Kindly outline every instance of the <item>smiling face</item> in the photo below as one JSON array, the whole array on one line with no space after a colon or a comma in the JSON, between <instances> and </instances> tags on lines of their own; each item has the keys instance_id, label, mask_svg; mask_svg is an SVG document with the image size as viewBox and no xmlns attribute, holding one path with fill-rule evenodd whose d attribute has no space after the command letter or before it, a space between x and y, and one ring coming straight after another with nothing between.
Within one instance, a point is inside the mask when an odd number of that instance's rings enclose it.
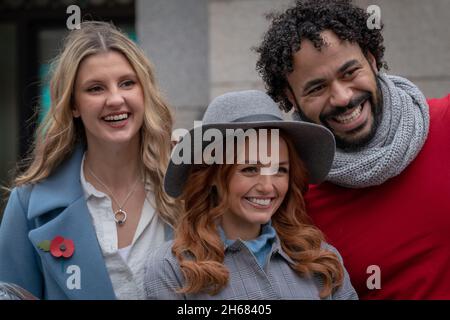
<instances>
[{"instance_id":1,"label":"smiling face","mask_svg":"<svg viewBox=\"0 0 450 320\"><path fill-rule=\"evenodd\" d=\"M363 146L373 137L380 119L381 107L381 97L376 78L376 63L374 57L369 53L367 57L363 54L358 44L340 40L332 31L325 31L321 34L326 44L320 51L316 49L311 41L307 40L302 41L300 50L293 55L293 72L288 75L287 79L292 90L286 92L290 100L299 110L305 120L328 127L335 135L337 146L344 149L354 149Z\"/></svg>"},{"instance_id":2,"label":"smiling face","mask_svg":"<svg viewBox=\"0 0 450 320\"><path fill-rule=\"evenodd\" d=\"M101 145L105 143L109 143L117 145L134 141L139 141L139 131L143 123L144 107L144 99L142 87L134 70L124 55L115 51L96 54L89 56L82 61L79 67L75 83L73 117L81 117L85 129L88 145Z\"/></svg>"},{"instance_id":3,"label":"smiling face","mask_svg":"<svg viewBox=\"0 0 450 320\"><path fill-rule=\"evenodd\" d=\"M234 239L239 238L246 240L256 238L260 232L261 225L270 221L272 216L278 209L282 203L288 190L289 184L289 153L287 145L285 141L281 136L279 139L279 148L273 148L270 144L270 139L268 136L268 150L271 152L279 152L279 160L278 171L270 175L262 175L260 170L264 167L269 167L271 164L262 165L261 163L255 164L236 164L233 169L231 178L228 185L228 206L229 210L222 216L222 227L229 239ZM247 143L245 147L241 149L246 153L245 159L249 159L249 149Z\"/></svg>"}]
</instances>

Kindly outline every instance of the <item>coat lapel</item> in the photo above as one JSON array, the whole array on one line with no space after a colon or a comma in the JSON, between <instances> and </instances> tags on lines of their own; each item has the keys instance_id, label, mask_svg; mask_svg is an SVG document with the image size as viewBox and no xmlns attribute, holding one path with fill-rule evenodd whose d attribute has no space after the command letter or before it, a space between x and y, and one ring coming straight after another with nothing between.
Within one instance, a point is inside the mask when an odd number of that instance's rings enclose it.
<instances>
[{"instance_id":1,"label":"coat lapel","mask_svg":"<svg viewBox=\"0 0 450 320\"><path fill-rule=\"evenodd\" d=\"M115 297L112 286L91 221L83 196L53 219L40 227L30 232L29 237L31 241L37 250L40 256L44 267L70 299L115 299ZM45 251L38 249L38 244L45 240L50 240L59 235L74 242L75 250L71 258L66 259L62 257L58 258L53 257L50 252ZM72 281L79 281L79 288L73 288ZM79 276L79 280L73 278Z\"/></svg>"},{"instance_id":2,"label":"coat lapel","mask_svg":"<svg viewBox=\"0 0 450 320\"><path fill-rule=\"evenodd\" d=\"M45 214L57 208L63 208L67 207L73 202L83 196L83 192L80 180L80 175L81 163L84 151L82 147L78 146L71 157L65 161L46 179L35 185L29 199L28 218L32 219Z\"/></svg>"},{"instance_id":3,"label":"coat lapel","mask_svg":"<svg viewBox=\"0 0 450 320\"><path fill-rule=\"evenodd\" d=\"M63 164L51 177L36 185L30 196L28 215L30 219L36 218L43 223L29 233L29 237L42 260L43 266L70 299L116 299L114 292L105 264L83 193L80 181L80 173L83 150L80 146L68 161ZM50 240L59 235L74 242L75 250L71 258L54 258L49 251L44 251L38 248L39 243L45 240ZM79 286L73 286L79 280Z\"/></svg>"}]
</instances>

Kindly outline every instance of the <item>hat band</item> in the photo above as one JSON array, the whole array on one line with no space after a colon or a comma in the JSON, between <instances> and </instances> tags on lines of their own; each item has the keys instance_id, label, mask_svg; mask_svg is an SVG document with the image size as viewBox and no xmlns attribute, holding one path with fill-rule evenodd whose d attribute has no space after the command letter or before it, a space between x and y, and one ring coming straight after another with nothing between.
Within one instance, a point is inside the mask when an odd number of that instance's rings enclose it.
<instances>
[{"instance_id":1,"label":"hat band","mask_svg":"<svg viewBox=\"0 0 450 320\"><path fill-rule=\"evenodd\" d=\"M283 119L279 117L269 114L254 114L256 115L251 115L235 119L231 122L248 122L267 121L282 121Z\"/></svg>"}]
</instances>

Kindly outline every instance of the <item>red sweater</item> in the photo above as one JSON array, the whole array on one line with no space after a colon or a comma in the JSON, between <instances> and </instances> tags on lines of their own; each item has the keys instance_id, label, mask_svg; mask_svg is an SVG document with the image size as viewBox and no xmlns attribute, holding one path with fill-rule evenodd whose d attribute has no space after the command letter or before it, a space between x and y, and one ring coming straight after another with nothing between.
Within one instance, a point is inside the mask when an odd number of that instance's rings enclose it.
<instances>
[{"instance_id":1,"label":"red sweater","mask_svg":"<svg viewBox=\"0 0 450 320\"><path fill-rule=\"evenodd\" d=\"M343 188L327 182L317 186L311 186L305 198L309 212L317 226L324 232L328 241L338 249L342 256L352 282L361 299L450 299L450 95L444 98L428 100L430 108L430 128L428 137L422 149L416 158L400 175L389 180L380 186L358 189ZM379 266L381 271L381 289L368 289L367 280L374 272L366 269L372 265Z\"/></svg>"}]
</instances>

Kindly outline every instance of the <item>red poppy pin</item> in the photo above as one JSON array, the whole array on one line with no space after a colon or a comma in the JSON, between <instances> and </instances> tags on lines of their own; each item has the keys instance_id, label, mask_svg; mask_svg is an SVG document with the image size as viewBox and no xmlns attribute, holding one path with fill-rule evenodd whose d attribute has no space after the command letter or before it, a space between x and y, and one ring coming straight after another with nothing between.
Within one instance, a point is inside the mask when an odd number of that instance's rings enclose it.
<instances>
[{"instance_id":1,"label":"red poppy pin","mask_svg":"<svg viewBox=\"0 0 450 320\"><path fill-rule=\"evenodd\" d=\"M75 248L73 240L69 239L65 239L65 238L61 236L57 236L52 240L44 240L38 244L38 248L46 252L50 251L51 255L56 258L60 258L61 257L65 258L69 258L73 255Z\"/></svg>"},{"instance_id":2,"label":"red poppy pin","mask_svg":"<svg viewBox=\"0 0 450 320\"><path fill-rule=\"evenodd\" d=\"M68 258L72 257L74 252L75 248L73 240L65 238L61 236L57 236L52 240L45 240L39 243L38 244L38 248L46 252L50 251L51 255L56 258L62 257L67 259ZM64 274L64 259L61 262L61 270Z\"/></svg>"}]
</instances>

